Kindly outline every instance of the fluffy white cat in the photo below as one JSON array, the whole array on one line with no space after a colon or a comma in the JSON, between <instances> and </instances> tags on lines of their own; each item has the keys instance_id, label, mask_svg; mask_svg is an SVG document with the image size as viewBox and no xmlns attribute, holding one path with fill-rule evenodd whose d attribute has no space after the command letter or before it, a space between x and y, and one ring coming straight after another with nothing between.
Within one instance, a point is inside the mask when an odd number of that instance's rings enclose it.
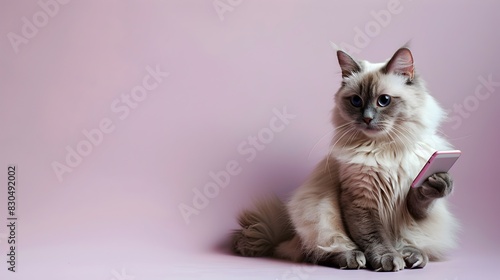
<instances>
[{"instance_id":1,"label":"fluffy white cat","mask_svg":"<svg viewBox=\"0 0 500 280\"><path fill-rule=\"evenodd\" d=\"M241 228L235 231L233 237L233 248L237 253L247 256L273 256L299 261L304 261L342 268L356 269L366 267L379 271L398 271L404 268L424 267L428 261L442 258L448 250L454 246L457 223L448 209L445 197L452 191L453 184L449 173L438 173L431 176L420 187L410 188L411 183L434 150L452 150L451 146L436 130L446 114L426 89L423 80L415 73L412 52L407 48L401 48L385 63L372 63L356 60L343 51L336 51L342 74L342 85L336 94L332 121L336 130L329 154L318 165L307 181L295 191L290 201L284 203L276 199L270 199L257 205L255 210L244 211L239 218Z\"/></svg>"}]
</instances>

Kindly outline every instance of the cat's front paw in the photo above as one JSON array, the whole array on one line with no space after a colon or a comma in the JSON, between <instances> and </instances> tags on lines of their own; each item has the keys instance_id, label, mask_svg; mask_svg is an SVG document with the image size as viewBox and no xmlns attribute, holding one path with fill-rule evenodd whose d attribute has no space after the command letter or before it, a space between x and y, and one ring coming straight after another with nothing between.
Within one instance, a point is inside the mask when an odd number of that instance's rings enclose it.
<instances>
[{"instance_id":1,"label":"cat's front paw","mask_svg":"<svg viewBox=\"0 0 500 280\"><path fill-rule=\"evenodd\" d=\"M351 251L338 252L328 255L324 260L317 262L321 265L332 266L337 267L341 269L360 269L366 267L366 261L364 253L358 250L349 250Z\"/></svg>"},{"instance_id":2,"label":"cat's front paw","mask_svg":"<svg viewBox=\"0 0 500 280\"><path fill-rule=\"evenodd\" d=\"M401 250L401 253L405 262L407 268L424 268L428 261L428 257L425 253L415 247L407 246Z\"/></svg>"},{"instance_id":3,"label":"cat's front paw","mask_svg":"<svg viewBox=\"0 0 500 280\"><path fill-rule=\"evenodd\" d=\"M372 268L376 271L389 272L394 272L402 270L405 268L405 262L401 254L394 252L389 252L391 253L386 253L382 255L378 255L374 256L370 259L370 264Z\"/></svg>"},{"instance_id":4,"label":"cat's front paw","mask_svg":"<svg viewBox=\"0 0 500 280\"><path fill-rule=\"evenodd\" d=\"M428 198L439 198L444 197L451 193L453 186L453 182L451 176L446 171L442 173L436 173L430 176L422 185L420 189L421 194Z\"/></svg>"}]
</instances>

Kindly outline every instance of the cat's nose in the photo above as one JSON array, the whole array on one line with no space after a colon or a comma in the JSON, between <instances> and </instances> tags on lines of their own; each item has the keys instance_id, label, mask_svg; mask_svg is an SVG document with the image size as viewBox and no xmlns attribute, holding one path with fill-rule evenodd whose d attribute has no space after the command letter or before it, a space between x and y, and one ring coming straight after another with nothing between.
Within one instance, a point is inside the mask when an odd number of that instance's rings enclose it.
<instances>
[{"instance_id":1,"label":"cat's nose","mask_svg":"<svg viewBox=\"0 0 500 280\"><path fill-rule=\"evenodd\" d=\"M370 123L373 119L368 117L364 117L366 118L363 118L364 121L368 126Z\"/></svg>"}]
</instances>

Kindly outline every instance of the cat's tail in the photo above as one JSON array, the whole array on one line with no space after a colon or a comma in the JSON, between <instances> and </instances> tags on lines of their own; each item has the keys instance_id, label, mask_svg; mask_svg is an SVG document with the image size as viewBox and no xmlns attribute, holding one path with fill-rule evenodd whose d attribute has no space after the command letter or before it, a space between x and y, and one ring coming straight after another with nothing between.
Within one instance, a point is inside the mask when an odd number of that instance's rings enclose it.
<instances>
[{"instance_id":1,"label":"cat's tail","mask_svg":"<svg viewBox=\"0 0 500 280\"><path fill-rule=\"evenodd\" d=\"M276 250L280 243L284 242L293 238L294 234L286 208L285 204L276 197L266 200L258 202L254 210L246 210L241 213L238 219L241 228L234 231L232 236L233 240L233 250L238 254L251 257L274 256L279 254Z\"/></svg>"}]
</instances>

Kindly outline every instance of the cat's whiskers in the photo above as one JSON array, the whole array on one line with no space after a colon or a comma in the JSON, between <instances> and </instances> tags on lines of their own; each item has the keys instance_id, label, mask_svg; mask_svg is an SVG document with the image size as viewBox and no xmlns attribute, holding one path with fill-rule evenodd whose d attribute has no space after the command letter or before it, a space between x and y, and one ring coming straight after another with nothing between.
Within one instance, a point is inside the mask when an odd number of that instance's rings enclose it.
<instances>
[{"instance_id":1,"label":"cat's whiskers","mask_svg":"<svg viewBox=\"0 0 500 280\"><path fill-rule=\"evenodd\" d=\"M400 124L398 124L397 123L396 128L399 132L400 130L400 134L405 137L408 142L406 143L413 143L417 141L418 139L418 137L416 135L417 132L415 132Z\"/></svg>"},{"instance_id":2,"label":"cat's whiskers","mask_svg":"<svg viewBox=\"0 0 500 280\"><path fill-rule=\"evenodd\" d=\"M351 126L352 127L349 127L347 126L340 129L338 129L340 134L341 133L343 134L339 137L337 139L330 147L328 154L329 158L330 157L335 147L348 133L352 132L355 128ZM334 136L334 140L336 137L337 136ZM328 164L328 161L327 162Z\"/></svg>"},{"instance_id":3,"label":"cat's whiskers","mask_svg":"<svg viewBox=\"0 0 500 280\"><path fill-rule=\"evenodd\" d=\"M396 147L397 149L397 142L392 135L390 130L388 129L390 128L384 127L383 126L383 130L387 135L390 139L391 141L385 144L388 145L392 145Z\"/></svg>"},{"instance_id":4,"label":"cat's whiskers","mask_svg":"<svg viewBox=\"0 0 500 280\"><path fill-rule=\"evenodd\" d=\"M392 128L392 131L396 137L400 140L402 145L403 145L406 150L410 150L410 148L407 143L411 143L415 142L408 136L413 134L410 131L402 125L395 123Z\"/></svg>"},{"instance_id":5,"label":"cat's whiskers","mask_svg":"<svg viewBox=\"0 0 500 280\"><path fill-rule=\"evenodd\" d=\"M351 125L355 122L353 121L350 122L336 128L336 133L338 129L339 133L343 133L342 132L344 133L339 137L337 139L331 146L330 153L328 154L331 154L331 152L336 145L344 138L347 134L356 129L354 126L348 126ZM336 134L334 137L335 140L336 136Z\"/></svg>"},{"instance_id":6,"label":"cat's whiskers","mask_svg":"<svg viewBox=\"0 0 500 280\"><path fill-rule=\"evenodd\" d=\"M359 133L360 131L358 129L354 129L355 131L355 132L351 134L351 136L347 139L348 140L344 142L344 144L340 150L341 151L343 151L347 144L350 144L352 140L356 138L356 137Z\"/></svg>"},{"instance_id":7,"label":"cat's whiskers","mask_svg":"<svg viewBox=\"0 0 500 280\"><path fill-rule=\"evenodd\" d=\"M395 147L397 148L402 147L407 148L406 144L403 138L401 137L404 137L400 131L399 130L399 129L394 126L389 130L388 128L388 134L394 141ZM397 138L398 140L395 139Z\"/></svg>"},{"instance_id":8,"label":"cat's whiskers","mask_svg":"<svg viewBox=\"0 0 500 280\"><path fill-rule=\"evenodd\" d=\"M334 127L332 131L334 132L343 130L344 129L352 128L351 124L355 123L354 121L350 121L346 123L336 127Z\"/></svg>"},{"instance_id":9,"label":"cat's whiskers","mask_svg":"<svg viewBox=\"0 0 500 280\"><path fill-rule=\"evenodd\" d=\"M347 123L336 128L335 131L343 134L339 137L337 139L330 147L326 161L325 168L326 169L328 169L328 172L331 177L330 167L329 164L329 160L332 155L334 149L337 144L347 135L356 129L355 127L351 126L349 126L355 122L353 121ZM334 136L335 140L336 136Z\"/></svg>"}]
</instances>

